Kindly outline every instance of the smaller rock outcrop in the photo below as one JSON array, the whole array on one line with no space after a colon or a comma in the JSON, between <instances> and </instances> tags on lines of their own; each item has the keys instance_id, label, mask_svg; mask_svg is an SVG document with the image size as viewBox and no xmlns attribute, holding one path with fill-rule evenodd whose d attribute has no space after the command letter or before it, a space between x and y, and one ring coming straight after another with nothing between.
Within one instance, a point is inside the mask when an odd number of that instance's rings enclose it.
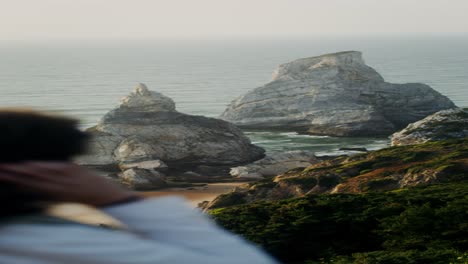
<instances>
[{"instance_id":1,"label":"smaller rock outcrop","mask_svg":"<svg viewBox=\"0 0 468 264\"><path fill-rule=\"evenodd\" d=\"M302 167L302 169L320 161L315 156L313 152L307 151L298 151L289 151L278 153L269 154L264 158L248 165L231 168L230 173L233 177L247 179L262 179L269 176L275 176L284 173L289 170Z\"/></svg>"},{"instance_id":2,"label":"smaller rock outcrop","mask_svg":"<svg viewBox=\"0 0 468 264\"><path fill-rule=\"evenodd\" d=\"M89 155L78 158L78 163L103 170L117 172L121 170L132 170L124 175L124 179L131 178L135 182L141 182L140 178L126 176L130 173L142 173L144 179L149 178L140 170L167 170L172 173L190 171L198 173L199 169L204 171L218 167L223 169L252 162L264 157L264 150L252 144L239 128L223 120L185 114L176 111L175 104L171 98L150 90L143 84L139 84L131 94L122 99L120 105L105 115L97 125L87 130L92 136Z\"/></svg>"},{"instance_id":3,"label":"smaller rock outcrop","mask_svg":"<svg viewBox=\"0 0 468 264\"><path fill-rule=\"evenodd\" d=\"M416 144L424 143L430 141L437 141L451 139L463 138L468 137L468 110L460 108L446 110L440 111L421 120L410 124L402 130L393 134L391 137L392 146Z\"/></svg>"}]
</instances>

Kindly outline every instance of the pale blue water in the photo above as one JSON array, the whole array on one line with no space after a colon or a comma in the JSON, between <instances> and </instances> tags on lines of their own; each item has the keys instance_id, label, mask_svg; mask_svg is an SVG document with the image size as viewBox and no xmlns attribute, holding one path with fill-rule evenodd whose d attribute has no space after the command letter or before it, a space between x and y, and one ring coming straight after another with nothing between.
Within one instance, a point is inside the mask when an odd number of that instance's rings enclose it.
<instances>
[{"instance_id":1,"label":"pale blue water","mask_svg":"<svg viewBox=\"0 0 468 264\"><path fill-rule=\"evenodd\" d=\"M159 41L136 43L111 43L0 45L0 106L25 106L61 112L81 119L84 127L92 126L105 113L117 104L119 99L129 93L138 82L146 83L149 88L163 93L175 99L179 112L217 117L232 99L269 81L273 70L279 64L299 58L346 50L358 50L364 52L365 61L382 74L388 82L425 82L451 99L459 106L468 106L468 36L382 37L355 37L278 40L241 40ZM363 139L330 138L303 136L292 133L264 132L248 132L254 142L270 150L307 149L323 153L335 153L339 147L363 146L372 149L380 148L388 144L388 140L367 138Z\"/></svg>"}]
</instances>

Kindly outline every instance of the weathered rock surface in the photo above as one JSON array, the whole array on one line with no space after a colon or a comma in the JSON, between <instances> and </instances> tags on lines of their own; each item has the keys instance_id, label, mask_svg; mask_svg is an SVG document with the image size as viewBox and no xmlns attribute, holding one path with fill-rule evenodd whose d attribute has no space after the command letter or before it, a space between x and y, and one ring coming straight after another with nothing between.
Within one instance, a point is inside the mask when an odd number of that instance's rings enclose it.
<instances>
[{"instance_id":1,"label":"weathered rock surface","mask_svg":"<svg viewBox=\"0 0 468 264\"><path fill-rule=\"evenodd\" d=\"M122 183L133 189L138 190L149 190L161 188L166 186L165 175L157 171L144 169L135 168L131 168L119 174L119 178Z\"/></svg>"},{"instance_id":2,"label":"weathered rock surface","mask_svg":"<svg viewBox=\"0 0 468 264\"><path fill-rule=\"evenodd\" d=\"M78 162L82 164L107 169L118 169L119 164L124 169L136 167L146 169L163 165L155 164L156 160L162 161L171 169L179 169L186 171L198 166L228 166L245 164L263 158L265 150L252 144L248 138L235 126L223 120L185 114L176 111L173 100L157 92L149 91L144 84L139 84L133 92L122 100L120 105L105 115L96 126L87 130L93 137L90 146L90 155L79 158Z\"/></svg>"},{"instance_id":3,"label":"weathered rock surface","mask_svg":"<svg viewBox=\"0 0 468 264\"><path fill-rule=\"evenodd\" d=\"M391 135L392 146L426 143L429 141L437 141L449 139L463 138L468 137L468 111L465 109L457 108L455 109L443 110L414 123L410 124L404 129Z\"/></svg>"},{"instance_id":4,"label":"weathered rock surface","mask_svg":"<svg viewBox=\"0 0 468 264\"><path fill-rule=\"evenodd\" d=\"M232 168L230 174L234 177L238 178L253 179L262 179L269 176L274 176L285 173L285 172L295 168L304 168L320 161L315 157L314 152L306 151L286 151L288 152L277 153L271 154L262 159L250 164L244 166L240 166Z\"/></svg>"},{"instance_id":5,"label":"weathered rock surface","mask_svg":"<svg viewBox=\"0 0 468 264\"><path fill-rule=\"evenodd\" d=\"M166 164L163 161L159 160L149 160L147 161L138 162L132 163L128 163L120 164L120 169L125 170L134 168L152 170L157 170L162 171L160 170L165 170L168 168Z\"/></svg>"},{"instance_id":6,"label":"weathered rock surface","mask_svg":"<svg viewBox=\"0 0 468 264\"><path fill-rule=\"evenodd\" d=\"M366 136L389 135L411 123L438 111L456 107L449 99L426 85L418 83L396 84L385 82L381 75L365 64L360 52L354 51L349 51L302 59L281 65L275 71L271 82L248 93L232 101L221 117L241 127L263 129L277 129L321 135L348 136Z\"/></svg>"}]
</instances>

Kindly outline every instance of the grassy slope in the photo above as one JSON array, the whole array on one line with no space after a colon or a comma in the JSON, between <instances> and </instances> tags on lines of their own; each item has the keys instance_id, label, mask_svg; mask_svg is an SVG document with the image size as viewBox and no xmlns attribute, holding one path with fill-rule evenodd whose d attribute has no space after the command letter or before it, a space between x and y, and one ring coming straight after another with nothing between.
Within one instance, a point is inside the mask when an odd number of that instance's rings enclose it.
<instances>
[{"instance_id":1,"label":"grassy slope","mask_svg":"<svg viewBox=\"0 0 468 264\"><path fill-rule=\"evenodd\" d=\"M338 185L337 192L358 193L368 191L385 190L398 188L397 183L406 175L434 175L434 182L461 180L467 177L468 165L468 139L462 139L428 143L408 146L392 147L352 157L341 162L318 164L308 168L301 172L280 177L279 181L296 182L301 179L313 178L316 179L318 184L325 179L338 179ZM332 182L323 184L322 187L337 187ZM414 185L418 184L417 180Z\"/></svg>"},{"instance_id":2,"label":"grassy slope","mask_svg":"<svg viewBox=\"0 0 468 264\"><path fill-rule=\"evenodd\" d=\"M347 158L341 157L313 165L305 169L293 170L283 175L267 179L251 184L248 188L240 189L236 192L223 195L217 198L211 206L211 209L247 203L260 200L278 200L302 196L308 193L359 193L375 191L385 191L397 189L404 187L438 183L463 181L468 179L468 138L463 139L432 142L416 145L392 147Z\"/></svg>"},{"instance_id":3,"label":"grassy slope","mask_svg":"<svg viewBox=\"0 0 468 264\"><path fill-rule=\"evenodd\" d=\"M423 187L415 187L396 191L359 194L341 194L309 195L299 198L268 202L257 202L245 205L216 209L211 212L217 222L226 228L260 245L277 258L288 263L302 263L307 260L312 263L375 263L466 263L468 259L468 198L468 182L431 185Z\"/></svg>"},{"instance_id":4,"label":"grassy slope","mask_svg":"<svg viewBox=\"0 0 468 264\"><path fill-rule=\"evenodd\" d=\"M349 158L339 158L306 168L292 171L274 179L267 179L252 185L247 189L222 196L215 208L210 212L221 225L260 245L279 259L289 263L342 263L468 263L468 138L410 146L392 147ZM409 177L407 186L416 185L420 186L400 189L402 180ZM288 193L292 186L296 191ZM331 190L339 191L330 195Z\"/></svg>"}]
</instances>

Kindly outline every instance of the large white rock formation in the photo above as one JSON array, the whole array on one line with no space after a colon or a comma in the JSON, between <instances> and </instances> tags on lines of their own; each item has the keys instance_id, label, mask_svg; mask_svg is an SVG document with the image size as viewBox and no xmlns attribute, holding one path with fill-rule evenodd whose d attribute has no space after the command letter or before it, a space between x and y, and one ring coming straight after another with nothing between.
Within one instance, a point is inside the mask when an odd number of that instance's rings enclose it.
<instances>
[{"instance_id":1,"label":"large white rock formation","mask_svg":"<svg viewBox=\"0 0 468 264\"><path fill-rule=\"evenodd\" d=\"M366 136L389 135L411 123L438 111L456 107L449 99L426 85L418 83L396 84L385 82L381 75L365 64L361 52L353 51L343 52L301 59L281 65L275 71L271 82L248 93L232 101L221 117L241 127L263 129L277 129L322 135L347 136Z\"/></svg>"}]
</instances>

